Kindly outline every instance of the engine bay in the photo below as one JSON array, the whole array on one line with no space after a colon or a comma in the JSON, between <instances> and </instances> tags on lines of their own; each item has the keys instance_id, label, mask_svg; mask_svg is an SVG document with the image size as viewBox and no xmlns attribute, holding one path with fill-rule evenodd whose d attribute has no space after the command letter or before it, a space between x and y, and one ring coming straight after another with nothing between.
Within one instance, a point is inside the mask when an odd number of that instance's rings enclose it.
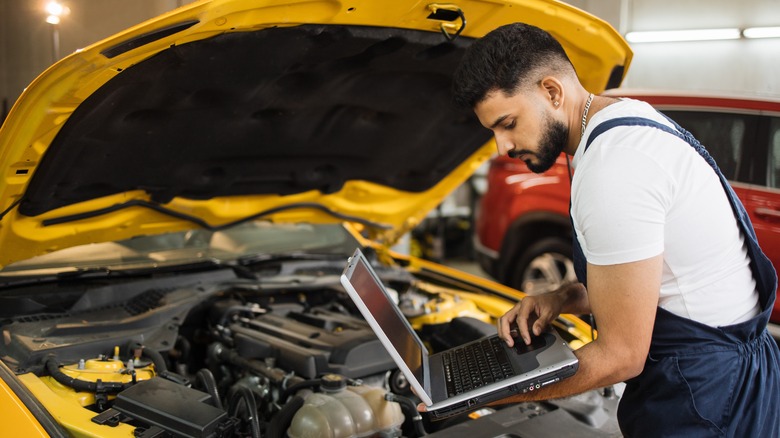
<instances>
[{"instance_id":1,"label":"engine bay","mask_svg":"<svg viewBox=\"0 0 780 438\"><path fill-rule=\"evenodd\" d=\"M270 260L251 266L213 266L162 274L124 274L109 281L103 276L59 279L57 283L33 282L21 288L18 297L5 295L0 356L20 381L56 419L58 410L79 411L60 426L69 433L85 436L188 437L357 437L370 436L393 437L461 433L475 435L469 428L511 412L512 420L504 423L493 436L506 436L545 420L578 428L577 436L614 436L618 429L613 418L618 399L607 391L585 395L586 399L496 407L444 421L432 421L416 412L417 397L339 283L344 258L325 260ZM434 352L495 332L493 315L475 303L479 289L442 276L382 264L375 258L371 263L429 349ZM569 333L565 340L578 341ZM557 436L543 433L528 436Z\"/></svg>"}]
</instances>

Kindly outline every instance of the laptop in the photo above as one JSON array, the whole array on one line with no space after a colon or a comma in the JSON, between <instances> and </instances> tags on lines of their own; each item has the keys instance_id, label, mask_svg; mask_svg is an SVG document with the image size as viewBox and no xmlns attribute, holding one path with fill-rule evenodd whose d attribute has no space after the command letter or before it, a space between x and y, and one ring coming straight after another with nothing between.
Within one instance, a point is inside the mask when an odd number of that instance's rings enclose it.
<instances>
[{"instance_id":1,"label":"laptop","mask_svg":"<svg viewBox=\"0 0 780 438\"><path fill-rule=\"evenodd\" d=\"M495 334L434 354L429 352L389 294L359 247L349 259L341 277L341 282L347 292L427 409L432 419L438 420L473 410L492 402L517 394L535 390L574 375L578 366L578 360L564 340L553 329L536 337L528 347L520 339L511 349Z\"/></svg>"}]
</instances>

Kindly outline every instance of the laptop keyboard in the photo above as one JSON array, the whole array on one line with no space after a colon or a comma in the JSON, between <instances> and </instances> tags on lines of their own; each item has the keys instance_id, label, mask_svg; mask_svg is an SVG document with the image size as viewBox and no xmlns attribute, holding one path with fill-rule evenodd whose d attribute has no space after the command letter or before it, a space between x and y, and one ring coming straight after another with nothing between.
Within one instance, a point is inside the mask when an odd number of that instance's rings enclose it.
<instances>
[{"instance_id":1,"label":"laptop keyboard","mask_svg":"<svg viewBox=\"0 0 780 438\"><path fill-rule=\"evenodd\" d=\"M514 374L508 357L502 345L503 341L499 338L494 336L477 343L470 344L443 352L443 360L448 396L452 396L508 378Z\"/></svg>"}]
</instances>

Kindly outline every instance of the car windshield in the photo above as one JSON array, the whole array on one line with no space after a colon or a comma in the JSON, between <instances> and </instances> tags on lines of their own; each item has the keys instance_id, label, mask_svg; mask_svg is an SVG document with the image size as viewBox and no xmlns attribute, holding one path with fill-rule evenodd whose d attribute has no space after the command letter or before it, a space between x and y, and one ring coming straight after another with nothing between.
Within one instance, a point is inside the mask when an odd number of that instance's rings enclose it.
<instances>
[{"instance_id":1,"label":"car windshield","mask_svg":"<svg viewBox=\"0 0 780 438\"><path fill-rule=\"evenodd\" d=\"M230 261L250 257L302 254L350 255L358 244L354 237L340 224L276 224L265 221L252 221L221 231L193 230L150 236L143 236L125 240L84 245L61 250L7 265L0 272L2 276L13 275L50 274L77 270L100 269L124 269L185 264L206 260Z\"/></svg>"}]
</instances>

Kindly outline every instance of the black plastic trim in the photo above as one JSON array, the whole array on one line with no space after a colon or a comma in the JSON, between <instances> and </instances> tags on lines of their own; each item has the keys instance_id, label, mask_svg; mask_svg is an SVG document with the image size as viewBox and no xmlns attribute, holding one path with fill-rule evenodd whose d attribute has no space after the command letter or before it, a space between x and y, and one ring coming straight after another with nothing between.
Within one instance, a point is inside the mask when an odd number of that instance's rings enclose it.
<instances>
[{"instance_id":1,"label":"black plastic trim","mask_svg":"<svg viewBox=\"0 0 780 438\"><path fill-rule=\"evenodd\" d=\"M174 34L187 29L200 22L198 20L190 20L153 31L123 42L102 51L100 53L110 59L134 49Z\"/></svg>"},{"instance_id":2,"label":"black plastic trim","mask_svg":"<svg viewBox=\"0 0 780 438\"><path fill-rule=\"evenodd\" d=\"M606 85L606 89L618 88L622 82L625 72L625 65L616 65L612 70L609 78Z\"/></svg>"},{"instance_id":3,"label":"black plastic trim","mask_svg":"<svg viewBox=\"0 0 780 438\"><path fill-rule=\"evenodd\" d=\"M341 214L317 203L296 203L266 210L235 221L220 225L212 225L198 217L179 212L148 201L140 200L134 200L100 209L43 220L41 225L46 226L56 225L69 222L91 218L107 214L130 207L144 207L169 216L191 222L207 230L216 231L229 228L264 216L291 209L308 208L322 211L334 217L348 221L355 222L374 228L387 230L392 229L391 225L377 223L353 216Z\"/></svg>"}]
</instances>

